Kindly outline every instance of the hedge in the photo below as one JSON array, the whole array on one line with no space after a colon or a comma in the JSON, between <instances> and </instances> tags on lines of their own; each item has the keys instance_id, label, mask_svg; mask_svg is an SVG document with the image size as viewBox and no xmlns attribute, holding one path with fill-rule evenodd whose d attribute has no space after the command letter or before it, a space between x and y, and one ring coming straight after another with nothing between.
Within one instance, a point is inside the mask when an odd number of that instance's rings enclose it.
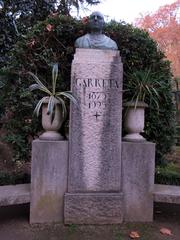
<instances>
[{"instance_id":1,"label":"hedge","mask_svg":"<svg viewBox=\"0 0 180 240\"><path fill-rule=\"evenodd\" d=\"M23 160L28 160L30 157L30 149L31 141L38 135L41 130L39 121L32 116L33 109L38 97L38 92L35 96L27 92L28 86L32 83L32 79L27 76L27 71L31 71L37 74L47 85L50 78L52 63L59 62L60 68L59 87L62 91L70 89L70 76L71 64L75 50L74 43L76 39L86 33L87 29L85 21L77 20L69 16L57 15L57 14L48 17L45 21L39 23L25 36L19 41L10 53L10 62L8 67L0 70L1 76L1 81L4 81L5 85L1 90L0 98L3 117L8 113L10 116L3 127L7 132L5 140L14 146L14 159ZM162 94L159 103L160 107L158 111L155 105L146 110L146 123L144 136L149 140L156 143L156 157L157 163L163 162L165 154L169 152L174 142L174 106L172 101L171 86L171 74L169 62L164 58L164 54L159 50L156 43L150 37L148 33L123 22L119 22L111 21L105 25L105 34L109 36L116 41L121 54L124 68L124 72L133 71L133 69L145 69L150 67L156 74L163 77L165 83L160 91ZM127 99L131 97L125 92L123 98ZM126 75L124 75L124 81L128 81ZM151 99L146 99L146 103L150 103Z\"/></svg>"}]
</instances>

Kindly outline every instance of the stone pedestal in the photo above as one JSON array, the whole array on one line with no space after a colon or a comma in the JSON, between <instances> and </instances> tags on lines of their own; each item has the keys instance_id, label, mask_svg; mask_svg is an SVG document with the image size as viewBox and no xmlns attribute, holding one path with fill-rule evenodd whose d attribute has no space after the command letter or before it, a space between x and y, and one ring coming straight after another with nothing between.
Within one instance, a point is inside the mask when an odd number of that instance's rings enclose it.
<instances>
[{"instance_id":1,"label":"stone pedestal","mask_svg":"<svg viewBox=\"0 0 180 240\"><path fill-rule=\"evenodd\" d=\"M155 160L155 144L148 142L135 143L131 142L122 142L122 176L123 180L124 210L124 221L129 222L148 222L153 220L153 194L154 182Z\"/></svg>"},{"instance_id":2,"label":"stone pedestal","mask_svg":"<svg viewBox=\"0 0 180 240\"><path fill-rule=\"evenodd\" d=\"M68 157L68 141L50 141L34 140L32 146L32 158L31 181L31 191L30 214L30 223L60 222L63 222L64 204L64 194L67 190L67 179Z\"/></svg>"},{"instance_id":3,"label":"stone pedestal","mask_svg":"<svg viewBox=\"0 0 180 240\"><path fill-rule=\"evenodd\" d=\"M122 212L117 211L118 214L113 215L114 211L112 207L106 208L111 200L116 205L114 209L120 209L122 199L121 188L121 131L122 99L122 76L123 70L119 51L113 50L81 49L76 49L76 51L72 65L72 69L71 84L73 93L78 102L78 106L72 105L71 110L69 160L68 189L65 199L65 223L95 223L99 224L108 223L120 223L122 220ZM74 203L80 201L80 207L82 215L79 222L77 218L77 211L71 218L70 211ZM97 212L97 214L91 212L94 205ZM105 222L100 221L101 212ZM106 194L100 197L100 193ZM111 193L117 193L114 195Z\"/></svg>"},{"instance_id":4,"label":"stone pedestal","mask_svg":"<svg viewBox=\"0 0 180 240\"><path fill-rule=\"evenodd\" d=\"M117 224L122 222L123 220L123 195L120 193L66 193L65 196L65 223L68 224L73 224L71 223L78 224Z\"/></svg>"}]
</instances>

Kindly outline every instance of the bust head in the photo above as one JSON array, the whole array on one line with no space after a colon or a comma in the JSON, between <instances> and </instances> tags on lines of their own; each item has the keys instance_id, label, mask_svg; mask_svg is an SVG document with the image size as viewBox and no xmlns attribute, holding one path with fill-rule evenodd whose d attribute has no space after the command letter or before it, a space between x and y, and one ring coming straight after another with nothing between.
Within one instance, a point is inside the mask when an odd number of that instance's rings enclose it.
<instances>
[{"instance_id":1,"label":"bust head","mask_svg":"<svg viewBox=\"0 0 180 240\"><path fill-rule=\"evenodd\" d=\"M102 49L106 49L117 50L118 49L117 45L113 40L102 33L103 28L105 24L104 18L102 14L100 12L96 11L89 16L88 26L89 24L90 33L88 33L77 39L76 39L75 43L75 47L78 48L89 48Z\"/></svg>"},{"instance_id":2,"label":"bust head","mask_svg":"<svg viewBox=\"0 0 180 240\"><path fill-rule=\"evenodd\" d=\"M89 17L89 27L92 33L93 32L102 32L102 30L105 24L104 17L100 12L96 11L92 13Z\"/></svg>"}]
</instances>

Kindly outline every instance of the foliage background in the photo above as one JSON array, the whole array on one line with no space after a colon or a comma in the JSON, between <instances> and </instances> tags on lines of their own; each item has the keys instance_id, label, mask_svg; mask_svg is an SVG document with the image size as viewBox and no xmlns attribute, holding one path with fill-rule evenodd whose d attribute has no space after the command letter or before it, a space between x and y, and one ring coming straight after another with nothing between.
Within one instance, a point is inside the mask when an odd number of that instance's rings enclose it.
<instances>
[{"instance_id":1,"label":"foliage background","mask_svg":"<svg viewBox=\"0 0 180 240\"><path fill-rule=\"evenodd\" d=\"M50 13L58 11L60 13L66 15L70 15L71 7L75 7L78 11L80 7L84 7L87 5L95 5L102 1L98 0L30 0L32 1L26 0L0 0L0 26L1 24L0 33L0 68L4 66L9 60L8 51L13 48L14 44L23 37L23 35L30 31L33 26L39 21L45 20Z\"/></svg>"},{"instance_id":2,"label":"foliage background","mask_svg":"<svg viewBox=\"0 0 180 240\"><path fill-rule=\"evenodd\" d=\"M67 15L60 15L56 14L52 14L44 21L40 22L34 26L32 30L18 42L8 56L10 60L6 67L1 68L1 80L5 83L4 87L0 89L2 118L6 120L2 127L7 131L4 140L12 144L14 151L14 160L28 160L30 157L30 147L32 139L36 138L41 129L38 121L32 117L33 108L36 103L39 96L30 94L27 90L32 81L27 75L27 71L31 71L38 75L41 80L49 84L52 63L59 62L60 66L59 88L67 91L70 87L70 72L73 55L75 51L74 46L75 39L86 33L86 19L79 21ZM146 116L146 125L144 134L147 139L156 143L156 155L157 163L164 163L164 155L169 152L173 143L174 129L174 106L172 101L171 88L171 75L169 62L164 59L164 55L158 48L156 43L151 39L147 33L130 25L122 22L118 23L113 21L105 25L105 32L106 34L116 41L120 50L125 72L133 71L133 69L140 69L151 68L163 81L159 90L160 96L159 103L160 107L159 109L151 103L151 108L147 109ZM125 91L124 95L124 99L131 99L129 93ZM128 81L127 77L124 74L124 81ZM146 101L149 104L151 100L147 98Z\"/></svg>"},{"instance_id":3,"label":"foliage background","mask_svg":"<svg viewBox=\"0 0 180 240\"><path fill-rule=\"evenodd\" d=\"M171 65L174 77L178 78L179 76L180 78L180 43L180 12L179 14L180 6L180 0L176 0L174 3L160 7L156 12L152 14L148 14L138 19L137 18L136 25L139 27L148 31L151 37L157 41L160 47L165 53L166 57L171 61Z\"/></svg>"}]
</instances>

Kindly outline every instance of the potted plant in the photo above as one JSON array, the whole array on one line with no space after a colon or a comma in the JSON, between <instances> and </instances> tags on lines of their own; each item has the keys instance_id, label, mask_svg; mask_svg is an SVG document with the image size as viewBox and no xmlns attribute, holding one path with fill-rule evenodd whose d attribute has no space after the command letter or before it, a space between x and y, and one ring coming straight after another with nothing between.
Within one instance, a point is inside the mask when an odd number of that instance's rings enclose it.
<instances>
[{"instance_id":1,"label":"potted plant","mask_svg":"<svg viewBox=\"0 0 180 240\"><path fill-rule=\"evenodd\" d=\"M31 85L29 88L30 91L37 90L39 90L46 94L43 98L39 100L34 110L34 112L38 117L39 115L40 110L42 107L42 125L45 131L42 135L38 136L42 140L60 140L64 138L61 135L58 131L60 128L66 116L67 112L66 106L65 103L64 98L67 98L76 103L76 99L75 99L70 91L66 91L60 92L61 91L56 91L56 86L58 75L58 65L57 63L53 65L52 72L52 90L49 90L39 79L36 75L31 72L27 72L32 76L36 83Z\"/></svg>"},{"instance_id":2,"label":"potted plant","mask_svg":"<svg viewBox=\"0 0 180 240\"><path fill-rule=\"evenodd\" d=\"M126 141L146 141L146 140L140 133L144 131L145 112L145 108L149 106L145 102L148 97L150 100L150 106L153 101L157 107L158 110L159 108L159 98L158 89L161 85L160 78L156 76L156 74L149 69L142 70L138 70L136 69L131 73L126 74L128 82L125 82L124 87L127 92L128 98L124 104L123 105L125 108L124 121L124 125L125 131L128 133L122 138Z\"/></svg>"}]
</instances>

